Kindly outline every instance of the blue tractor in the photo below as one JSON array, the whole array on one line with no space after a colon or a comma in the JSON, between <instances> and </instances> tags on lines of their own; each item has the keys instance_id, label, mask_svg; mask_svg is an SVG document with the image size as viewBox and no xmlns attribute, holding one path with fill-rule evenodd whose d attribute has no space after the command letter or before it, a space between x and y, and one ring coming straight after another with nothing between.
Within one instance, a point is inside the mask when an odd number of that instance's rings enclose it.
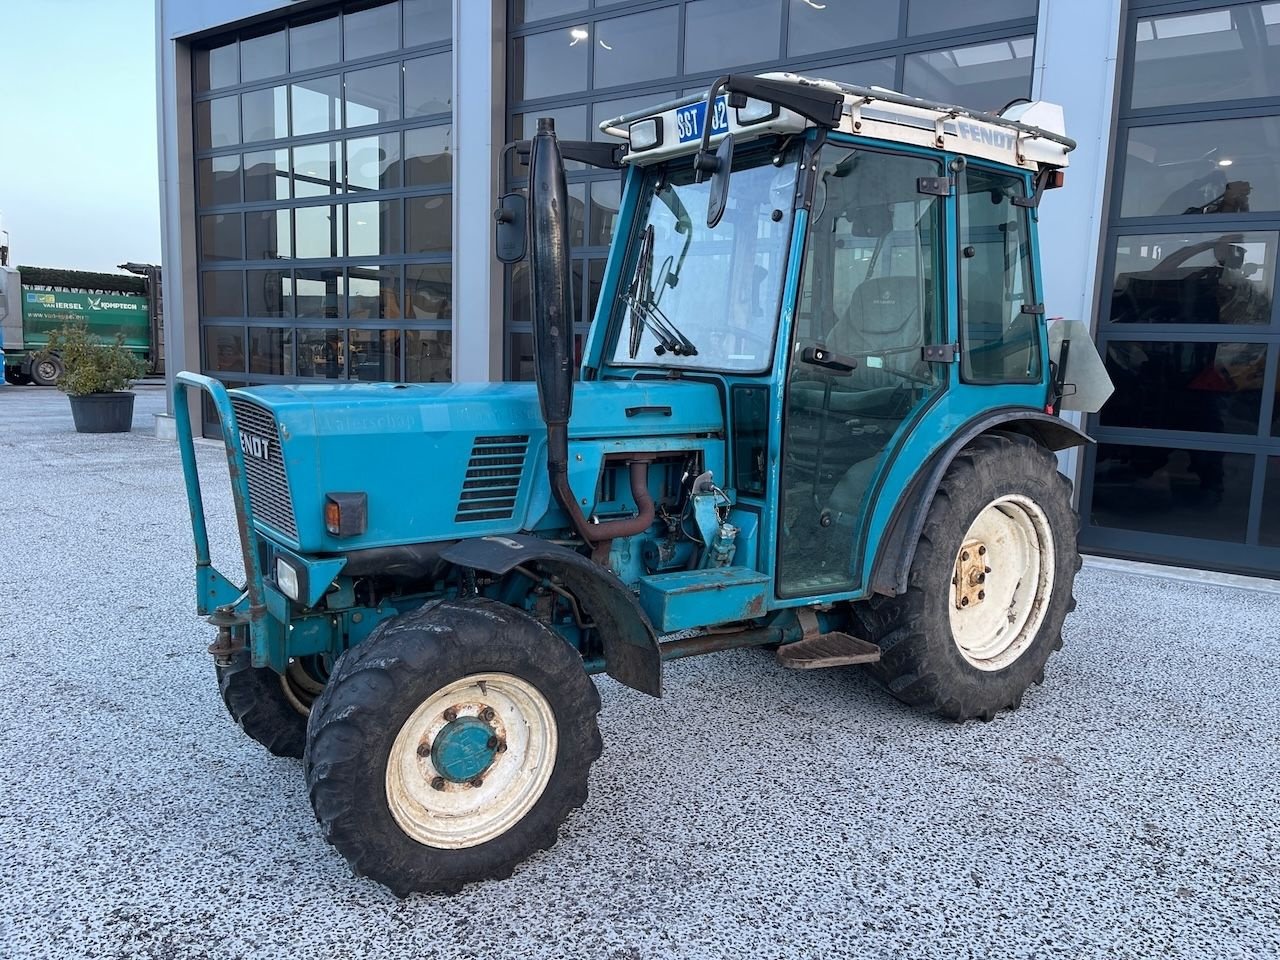
<instances>
[{"instance_id":1,"label":"blue tractor","mask_svg":"<svg viewBox=\"0 0 1280 960\"><path fill-rule=\"evenodd\" d=\"M225 706L247 734L276 754L300 757L322 832L356 870L399 892L455 891L467 882L508 876L520 861L553 843L568 813L586 801L589 767L602 751L594 673L660 697L665 660L747 646L772 647L783 668L808 669L863 664L903 703L959 721L1017 707L1060 643L1079 560L1070 487L1054 453L1089 440L1057 415L1063 405L1095 409L1110 388L1091 341L1078 323L1047 322L1040 298L1036 208L1044 189L1060 185L1070 148L1057 107L1037 102L990 115L868 88L773 74L723 76L707 92L603 124L621 143L559 142L548 119L518 149L531 166L528 194L502 197L496 216L500 257L530 260L536 383L490 384L322 384L235 389L190 372L178 374L175 402L196 547L197 607L218 630L211 649ZM596 316L575 371L564 158L619 169L623 195ZM187 404L204 391L225 436L244 570L224 574L212 566Z\"/></svg>"}]
</instances>

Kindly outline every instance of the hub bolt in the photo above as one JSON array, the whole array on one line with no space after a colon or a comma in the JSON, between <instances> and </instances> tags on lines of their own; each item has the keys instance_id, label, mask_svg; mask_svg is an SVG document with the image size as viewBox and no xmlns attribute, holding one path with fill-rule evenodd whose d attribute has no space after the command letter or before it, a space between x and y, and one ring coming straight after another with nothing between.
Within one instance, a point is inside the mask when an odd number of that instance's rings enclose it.
<instances>
[{"instance_id":1,"label":"hub bolt","mask_svg":"<svg viewBox=\"0 0 1280 960\"><path fill-rule=\"evenodd\" d=\"M961 597L960 601L960 605L963 607L967 606L969 603L968 597Z\"/></svg>"},{"instance_id":2,"label":"hub bolt","mask_svg":"<svg viewBox=\"0 0 1280 960\"><path fill-rule=\"evenodd\" d=\"M424 741L418 745L417 752L418 756L422 758L426 758L430 756L431 752L431 745Z\"/></svg>"},{"instance_id":3,"label":"hub bolt","mask_svg":"<svg viewBox=\"0 0 1280 960\"><path fill-rule=\"evenodd\" d=\"M446 785L444 778L437 776L431 780L431 786L434 790L443 791Z\"/></svg>"},{"instance_id":4,"label":"hub bolt","mask_svg":"<svg viewBox=\"0 0 1280 960\"><path fill-rule=\"evenodd\" d=\"M978 599L980 600L984 600L985 598L985 591L981 590L978 593Z\"/></svg>"},{"instance_id":5,"label":"hub bolt","mask_svg":"<svg viewBox=\"0 0 1280 960\"><path fill-rule=\"evenodd\" d=\"M448 722L452 722L456 720L458 715L457 710L452 707L445 709L442 717Z\"/></svg>"},{"instance_id":6,"label":"hub bolt","mask_svg":"<svg viewBox=\"0 0 1280 960\"><path fill-rule=\"evenodd\" d=\"M483 776L477 776L469 781L469 785L474 788L480 788L483 784Z\"/></svg>"},{"instance_id":7,"label":"hub bolt","mask_svg":"<svg viewBox=\"0 0 1280 960\"><path fill-rule=\"evenodd\" d=\"M500 743L499 739L496 735L490 737L487 742L487 748L491 750L497 750Z\"/></svg>"},{"instance_id":8,"label":"hub bolt","mask_svg":"<svg viewBox=\"0 0 1280 960\"><path fill-rule=\"evenodd\" d=\"M968 551L963 551L961 555L961 560L966 563L970 558Z\"/></svg>"},{"instance_id":9,"label":"hub bolt","mask_svg":"<svg viewBox=\"0 0 1280 960\"><path fill-rule=\"evenodd\" d=\"M980 546L978 551L980 556L986 555L987 549L984 544L983 546Z\"/></svg>"},{"instance_id":10,"label":"hub bolt","mask_svg":"<svg viewBox=\"0 0 1280 960\"><path fill-rule=\"evenodd\" d=\"M492 722L495 717L495 711L490 707L484 707L479 715L481 720L488 722Z\"/></svg>"}]
</instances>

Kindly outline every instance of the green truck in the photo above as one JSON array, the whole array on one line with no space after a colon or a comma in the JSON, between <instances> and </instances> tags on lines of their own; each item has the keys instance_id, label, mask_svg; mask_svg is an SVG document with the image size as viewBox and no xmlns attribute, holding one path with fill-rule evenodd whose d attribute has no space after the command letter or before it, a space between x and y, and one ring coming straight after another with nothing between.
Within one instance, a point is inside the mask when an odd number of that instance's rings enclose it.
<instances>
[{"instance_id":1,"label":"green truck","mask_svg":"<svg viewBox=\"0 0 1280 960\"><path fill-rule=\"evenodd\" d=\"M123 333L125 345L147 361L149 370L155 370L158 355L155 317L147 278L140 276L19 266L15 268L0 267L0 347L3 351L5 380L15 384L53 385L62 373L62 363L56 355L43 357L38 355L47 342L49 332L68 324L84 324L93 334L109 340Z\"/></svg>"}]
</instances>

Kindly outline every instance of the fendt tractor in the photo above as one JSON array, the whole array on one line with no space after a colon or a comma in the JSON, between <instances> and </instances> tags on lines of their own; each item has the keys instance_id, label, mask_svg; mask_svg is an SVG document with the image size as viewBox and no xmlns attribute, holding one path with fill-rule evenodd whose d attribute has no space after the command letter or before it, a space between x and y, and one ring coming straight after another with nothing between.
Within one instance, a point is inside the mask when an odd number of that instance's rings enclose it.
<instances>
[{"instance_id":1,"label":"fendt tractor","mask_svg":"<svg viewBox=\"0 0 1280 960\"><path fill-rule=\"evenodd\" d=\"M529 162L528 193L501 197L495 216L499 259L530 259L536 383L295 385L232 389L193 373L178 374L175 403L196 547L198 608L218 631L210 648L225 706L247 734L276 754L300 757L320 829L356 870L402 895L508 876L519 862L552 844L569 812L586 801L589 768L601 751L595 673L660 697L666 660L749 646L774 649L782 668L809 669L864 664L901 702L960 722L1017 707L1059 645L1078 567L1077 518L1054 452L1090 441L1058 412L1097 408L1111 387L1085 327L1044 316L1037 248L1037 207L1045 190L1061 185L1070 149L1057 106L1028 102L988 115L878 89L773 74L722 76L706 92L603 123L620 142L559 142L549 119L513 149ZM620 170L623 197L595 318L575 372L565 159ZM197 390L207 394L224 434L244 569L228 576L212 566L187 403Z\"/></svg>"}]
</instances>

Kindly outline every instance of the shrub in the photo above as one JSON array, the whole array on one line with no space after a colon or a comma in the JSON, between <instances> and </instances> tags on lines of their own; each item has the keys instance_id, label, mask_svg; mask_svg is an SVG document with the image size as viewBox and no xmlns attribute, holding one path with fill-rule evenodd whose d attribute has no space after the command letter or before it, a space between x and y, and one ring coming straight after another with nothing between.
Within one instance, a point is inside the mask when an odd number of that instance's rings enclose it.
<instances>
[{"instance_id":1,"label":"shrub","mask_svg":"<svg viewBox=\"0 0 1280 960\"><path fill-rule=\"evenodd\" d=\"M124 333L117 333L113 341L107 341L89 332L84 324L65 326L49 334L47 346L40 353L41 357L57 353L65 370L56 383L57 388L72 396L128 390L145 372L144 361L124 346Z\"/></svg>"}]
</instances>

